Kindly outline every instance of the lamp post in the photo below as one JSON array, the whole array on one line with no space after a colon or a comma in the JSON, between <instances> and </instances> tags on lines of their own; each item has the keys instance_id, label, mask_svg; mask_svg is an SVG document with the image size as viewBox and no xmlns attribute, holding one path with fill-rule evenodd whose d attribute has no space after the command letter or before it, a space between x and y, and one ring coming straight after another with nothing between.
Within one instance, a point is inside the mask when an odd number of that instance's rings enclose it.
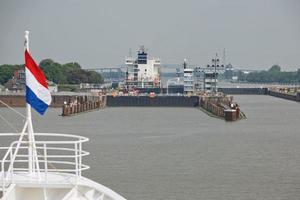
<instances>
[{"instance_id":1,"label":"lamp post","mask_svg":"<svg viewBox=\"0 0 300 200\"><path fill-rule=\"evenodd\" d=\"M211 61L212 65L211 66L209 65L206 67L213 67L214 69L214 75L213 73L214 81L214 94L217 94L217 70L218 68L218 71L221 66L223 69L224 65L220 65L220 58L219 60L218 55L216 52L215 59L214 57Z\"/></svg>"},{"instance_id":2,"label":"lamp post","mask_svg":"<svg viewBox=\"0 0 300 200\"><path fill-rule=\"evenodd\" d=\"M214 92L216 95L217 91L217 76L216 71L217 73L217 67L219 67L219 64L220 60L218 59L218 55L217 52L215 58L212 59L212 67L214 67L214 77L215 81L214 88Z\"/></svg>"},{"instance_id":3,"label":"lamp post","mask_svg":"<svg viewBox=\"0 0 300 200\"><path fill-rule=\"evenodd\" d=\"M167 82L167 95L169 95L169 83L174 79L168 79Z\"/></svg>"}]
</instances>

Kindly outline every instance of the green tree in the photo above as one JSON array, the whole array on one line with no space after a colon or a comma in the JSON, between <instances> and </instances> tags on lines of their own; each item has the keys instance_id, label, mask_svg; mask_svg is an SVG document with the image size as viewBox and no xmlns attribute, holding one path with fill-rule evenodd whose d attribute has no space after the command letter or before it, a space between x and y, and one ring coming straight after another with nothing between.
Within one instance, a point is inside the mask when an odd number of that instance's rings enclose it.
<instances>
[{"instance_id":1,"label":"green tree","mask_svg":"<svg viewBox=\"0 0 300 200\"><path fill-rule=\"evenodd\" d=\"M21 69L21 68L25 66L23 65L10 65L4 64L6 65L1 65L0 68L0 84L4 85L8 80L12 78L15 70Z\"/></svg>"},{"instance_id":2,"label":"green tree","mask_svg":"<svg viewBox=\"0 0 300 200\"><path fill-rule=\"evenodd\" d=\"M101 75L97 72L93 72L82 69L80 65L76 62L72 62L61 65L60 63L55 62L51 59L43 59L39 64L45 75L47 80L51 81L58 84L69 84L92 83L103 83L103 79ZM23 65L1 65L0 68L0 84L5 84L8 80L12 78L13 76L14 71L23 67L25 66Z\"/></svg>"},{"instance_id":3,"label":"green tree","mask_svg":"<svg viewBox=\"0 0 300 200\"><path fill-rule=\"evenodd\" d=\"M281 71L281 67L278 65L273 65L269 70L269 72L280 72Z\"/></svg>"},{"instance_id":4,"label":"green tree","mask_svg":"<svg viewBox=\"0 0 300 200\"><path fill-rule=\"evenodd\" d=\"M103 83L103 79L101 75L98 73L94 72L90 72L82 69L80 65L76 62L72 62L61 65L62 64L57 63L50 59L45 59L40 62L40 66L44 72L47 79L48 80L52 81L59 84L70 84L91 83Z\"/></svg>"},{"instance_id":5,"label":"green tree","mask_svg":"<svg viewBox=\"0 0 300 200\"><path fill-rule=\"evenodd\" d=\"M67 76L67 80L69 84L73 84L88 83L88 78L84 70L80 69L75 69L70 71L66 74Z\"/></svg>"},{"instance_id":6,"label":"green tree","mask_svg":"<svg viewBox=\"0 0 300 200\"><path fill-rule=\"evenodd\" d=\"M101 75L98 73L93 71L89 71L91 72L88 72L89 82L92 83L103 83L103 79Z\"/></svg>"},{"instance_id":7,"label":"green tree","mask_svg":"<svg viewBox=\"0 0 300 200\"><path fill-rule=\"evenodd\" d=\"M64 74L63 67L58 63L57 63L50 59L44 59L46 60L42 60L39 65L43 71L47 79L48 80L58 84L66 84L67 82L66 76Z\"/></svg>"},{"instance_id":8,"label":"green tree","mask_svg":"<svg viewBox=\"0 0 300 200\"><path fill-rule=\"evenodd\" d=\"M67 72L69 71L81 69L81 66L76 62L69 62L71 63L67 63L63 65L62 66L64 71Z\"/></svg>"},{"instance_id":9,"label":"green tree","mask_svg":"<svg viewBox=\"0 0 300 200\"><path fill-rule=\"evenodd\" d=\"M281 67L277 65L274 65L267 71L253 72L246 75L245 80L249 82L253 82L272 83L274 82L279 83L296 83L298 80L298 73L300 73L300 72L283 72L281 71Z\"/></svg>"}]
</instances>

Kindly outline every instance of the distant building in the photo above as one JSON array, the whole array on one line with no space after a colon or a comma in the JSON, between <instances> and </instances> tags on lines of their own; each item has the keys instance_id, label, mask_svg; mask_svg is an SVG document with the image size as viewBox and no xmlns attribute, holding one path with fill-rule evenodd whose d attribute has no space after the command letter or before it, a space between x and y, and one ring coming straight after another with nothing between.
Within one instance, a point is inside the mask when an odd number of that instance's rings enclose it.
<instances>
[{"instance_id":1,"label":"distant building","mask_svg":"<svg viewBox=\"0 0 300 200\"><path fill-rule=\"evenodd\" d=\"M218 81L218 72L210 71L206 71L204 74L204 90L209 92L213 92L217 87Z\"/></svg>"},{"instance_id":2,"label":"distant building","mask_svg":"<svg viewBox=\"0 0 300 200\"><path fill-rule=\"evenodd\" d=\"M226 65L224 73L224 78L228 80L232 80L232 79L234 75L234 69L231 63L227 64L229 65Z\"/></svg>"},{"instance_id":3,"label":"distant building","mask_svg":"<svg viewBox=\"0 0 300 200\"><path fill-rule=\"evenodd\" d=\"M25 68L20 68L22 69L15 70L13 74L13 76L5 85L6 88L10 91L17 92L21 92L26 90L26 81ZM54 82L48 81L47 80L48 85L48 89L49 89L51 93L59 91L58 90L58 86Z\"/></svg>"},{"instance_id":4,"label":"distant building","mask_svg":"<svg viewBox=\"0 0 300 200\"><path fill-rule=\"evenodd\" d=\"M184 73L183 77L184 89L184 94L193 94L194 92L194 69L190 68L187 67L187 65L186 60L184 60L183 67L184 67L183 71Z\"/></svg>"},{"instance_id":5,"label":"distant building","mask_svg":"<svg viewBox=\"0 0 300 200\"><path fill-rule=\"evenodd\" d=\"M224 78L229 81L237 82L239 78L239 73L240 75L241 71L233 67L231 63L227 64L229 65L226 65L224 72Z\"/></svg>"},{"instance_id":6,"label":"distant building","mask_svg":"<svg viewBox=\"0 0 300 200\"><path fill-rule=\"evenodd\" d=\"M0 92L5 91L5 87L4 86L0 84Z\"/></svg>"},{"instance_id":7,"label":"distant building","mask_svg":"<svg viewBox=\"0 0 300 200\"><path fill-rule=\"evenodd\" d=\"M25 85L26 81L25 76L25 68L20 68L22 69L15 70L13 76L5 85L5 86L8 90L16 92L23 91L25 90Z\"/></svg>"},{"instance_id":8,"label":"distant building","mask_svg":"<svg viewBox=\"0 0 300 200\"><path fill-rule=\"evenodd\" d=\"M143 45L140 49L138 52L138 57L139 58L135 59L132 57L127 57L125 61L126 67L127 65L126 80L125 85L128 87L149 88L156 87L160 87L161 85L160 74L160 68L161 64L159 59L155 58L151 59L148 59L148 55Z\"/></svg>"},{"instance_id":9,"label":"distant building","mask_svg":"<svg viewBox=\"0 0 300 200\"><path fill-rule=\"evenodd\" d=\"M85 91L90 90L97 89L101 89L105 86L102 86L105 84L100 84L86 83L82 83L79 85L79 89L83 90L87 90Z\"/></svg>"},{"instance_id":10,"label":"distant building","mask_svg":"<svg viewBox=\"0 0 300 200\"><path fill-rule=\"evenodd\" d=\"M55 83L51 81L47 81L48 83L48 88L50 92L50 93L54 93L58 92L58 87L56 83L55 85Z\"/></svg>"},{"instance_id":11,"label":"distant building","mask_svg":"<svg viewBox=\"0 0 300 200\"><path fill-rule=\"evenodd\" d=\"M204 90L204 70L200 67L196 67L194 70L194 89L196 93L200 92Z\"/></svg>"}]
</instances>

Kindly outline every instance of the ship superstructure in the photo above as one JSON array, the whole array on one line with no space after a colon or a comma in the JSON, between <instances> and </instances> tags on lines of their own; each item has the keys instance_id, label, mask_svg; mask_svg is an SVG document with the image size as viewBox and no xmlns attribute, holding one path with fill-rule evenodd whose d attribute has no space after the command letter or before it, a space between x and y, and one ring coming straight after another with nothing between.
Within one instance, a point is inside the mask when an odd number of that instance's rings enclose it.
<instances>
[{"instance_id":1,"label":"ship superstructure","mask_svg":"<svg viewBox=\"0 0 300 200\"><path fill-rule=\"evenodd\" d=\"M144 47L145 46L141 46L139 51L138 52L138 56L136 59L132 57L127 57L125 63L127 68L125 85L129 88L133 87L138 88L157 88L161 86L160 73L160 65L161 67L160 59L156 58L148 59L148 54Z\"/></svg>"},{"instance_id":2,"label":"ship superstructure","mask_svg":"<svg viewBox=\"0 0 300 200\"><path fill-rule=\"evenodd\" d=\"M184 59L183 68L184 72L183 76L184 75L183 79L184 85L184 94L193 94L194 92L194 70L193 68L189 68L187 65L186 59Z\"/></svg>"}]
</instances>

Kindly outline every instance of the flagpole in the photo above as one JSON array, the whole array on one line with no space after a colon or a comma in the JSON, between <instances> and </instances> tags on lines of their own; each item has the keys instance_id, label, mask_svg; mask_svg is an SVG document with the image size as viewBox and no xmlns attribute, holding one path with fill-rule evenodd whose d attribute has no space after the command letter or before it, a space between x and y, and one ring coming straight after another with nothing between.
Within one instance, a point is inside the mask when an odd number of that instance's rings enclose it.
<instances>
[{"instance_id":1,"label":"flagpole","mask_svg":"<svg viewBox=\"0 0 300 200\"><path fill-rule=\"evenodd\" d=\"M33 154L34 155L33 151L33 147L32 143L34 140L32 120L31 113L31 105L28 103L26 103L26 117L27 125L28 137L29 143L28 152L29 156L28 163L29 161L28 165L29 173L32 174L34 173ZM25 47L24 47L29 53L29 31L25 31Z\"/></svg>"}]
</instances>

